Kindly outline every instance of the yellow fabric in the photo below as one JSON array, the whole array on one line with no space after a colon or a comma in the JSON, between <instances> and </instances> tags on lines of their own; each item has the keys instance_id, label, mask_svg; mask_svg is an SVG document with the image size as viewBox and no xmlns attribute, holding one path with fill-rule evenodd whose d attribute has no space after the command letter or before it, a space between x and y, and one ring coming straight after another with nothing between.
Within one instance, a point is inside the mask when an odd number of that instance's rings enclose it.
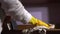
<instances>
[{"instance_id":1,"label":"yellow fabric","mask_svg":"<svg viewBox=\"0 0 60 34\"><path fill-rule=\"evenodd\" d=\"M47 26L45 27L49 28L49 25L42 21L37 19L34 17L32 17L29 23L33 25L40 26Z\"/></svg>"}]
</instances>

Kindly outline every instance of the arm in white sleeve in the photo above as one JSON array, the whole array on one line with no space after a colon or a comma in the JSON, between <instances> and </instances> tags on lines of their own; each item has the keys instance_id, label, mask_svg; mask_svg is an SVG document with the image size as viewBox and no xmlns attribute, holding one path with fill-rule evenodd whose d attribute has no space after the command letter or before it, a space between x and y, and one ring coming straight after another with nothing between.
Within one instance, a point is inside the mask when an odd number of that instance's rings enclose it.
<instances>
[{"instance_id":1,"label":"arm in white sleeve","mask_svg":"<svg viewBox=\"0 0 60 34\"><path fill-rule=\"evenodd\" d=\"M31 17L31 14L27 12L29 11L25 10L24 6L22 4L19 0L3 0L2 3L3 1L2 6L2 7L5 11L7 15L8 14L17 20L22 21L24 21L24 23L28 23Z\"/></svg>"},{"instance_id":2,"label":"arm in white sleeve","mask_svg":"<svg viewBox=\"0 0 60 34\"><path fill-rule=\"evenodd\" d=\"M7 15L8 14L14 18L15 19L23 22L24 23L29 23L34 25L43 26L47 26L45 27L49 28L49 25L44 22L42 22L42 21L37 19L34 17L27 11L19 0L2 0L2 7L5 11Z\"/></svg>"}]
</instances>

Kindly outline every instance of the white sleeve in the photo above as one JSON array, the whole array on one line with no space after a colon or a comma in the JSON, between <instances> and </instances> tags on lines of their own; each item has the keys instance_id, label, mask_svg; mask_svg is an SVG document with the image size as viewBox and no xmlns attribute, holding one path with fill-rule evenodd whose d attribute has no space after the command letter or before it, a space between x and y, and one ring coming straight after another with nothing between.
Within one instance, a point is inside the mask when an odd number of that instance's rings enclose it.
<instances>
[{"instance_id":1,"label":"white sleeve","mask_svg":"<svg viewBox=\"0 0 60 34\"><path fill-rule=\"evenodd\" d=\"M2 7L5 11L7 15L8 14L17 20L21 21L22 20L25 22L29 22L30 18L31 20L32 15L27 11L19 0L3 0L2 3L3 1L2 6Z\"/></svg>"}]
</instances>

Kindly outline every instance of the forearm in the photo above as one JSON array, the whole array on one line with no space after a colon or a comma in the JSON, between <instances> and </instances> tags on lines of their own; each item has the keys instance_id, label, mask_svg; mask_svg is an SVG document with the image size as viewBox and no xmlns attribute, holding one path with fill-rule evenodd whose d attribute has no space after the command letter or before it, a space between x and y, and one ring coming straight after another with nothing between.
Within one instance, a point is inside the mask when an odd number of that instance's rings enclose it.
<instances>
[{"instance_id":1,"label":"forearm","mask_svg":"<svg viewBox=\"0 0 60 34\"><path fill-rule=\"evenodd\" d=\"M20 21L24 21L24 22L28 23L31 18L31 14L27 11L19 0L5 0L4 2L3 0L3 5L6 5L6 7L2 6L3 9L7 11L4 11L15 19Z\"/></svg>"}]
</instances>

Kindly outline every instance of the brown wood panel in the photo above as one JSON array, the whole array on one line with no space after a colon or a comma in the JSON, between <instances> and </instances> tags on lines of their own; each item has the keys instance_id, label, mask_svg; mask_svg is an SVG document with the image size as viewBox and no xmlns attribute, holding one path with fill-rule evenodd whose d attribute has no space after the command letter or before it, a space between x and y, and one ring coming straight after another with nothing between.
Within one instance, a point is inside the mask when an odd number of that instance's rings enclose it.
<instances>
[{"instance_id":1,"label":"brown wood panel","mask_svg":"<svg viewBox=\"0 0 60 34\"><path fill-rule=\"evenodd\" d=\"M36 27L32 25L18 25L18 30L28 29L31 28Z\"/></svg>"}]
</instances>

